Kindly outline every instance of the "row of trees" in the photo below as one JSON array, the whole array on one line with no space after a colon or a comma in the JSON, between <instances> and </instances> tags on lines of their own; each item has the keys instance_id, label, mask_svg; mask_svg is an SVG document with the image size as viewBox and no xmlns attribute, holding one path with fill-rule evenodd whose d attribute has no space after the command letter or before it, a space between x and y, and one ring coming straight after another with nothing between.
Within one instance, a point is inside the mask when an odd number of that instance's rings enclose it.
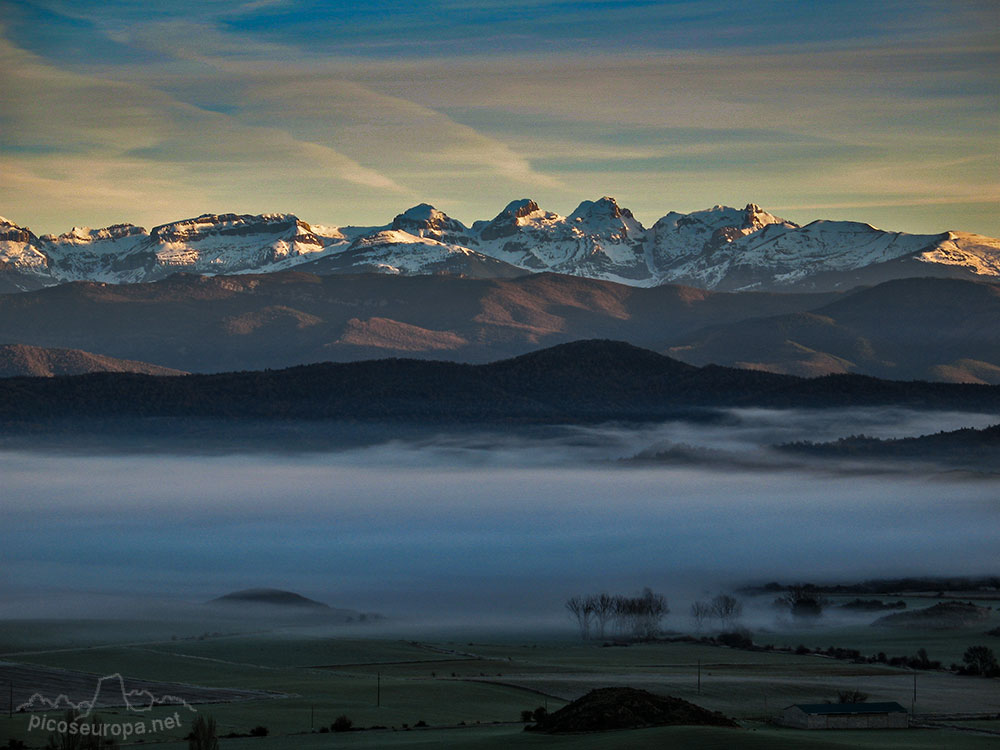
<instances>
[{"instance_id":1,"label":"row of trees","mask_svg":"<svg viewBox=\"0 0 1000 750\"><path fill-rule=\"evenodd\" d=\"M692 604L690 613L699 631L709 619L718 619L721 629L728 629L734 627L742 614L743 605L737 598L726 594L721 594L708 601L697 601ZM784 594L774 600L773 607L786 610L796 619L812 619L820 617L828 602L825 598L814 591L812 585L790 585Z\"/></svg>"},{"instance_id":2,"label":"row of trees","mask_svg":"<svg viewBox=\"0 0 1000 750\"><path fill-rule=\"evenodd\" d=\"M659 636L663 619L670 611L666 597L645 587L639 596L614 595L606 593L573 596L566 601L565 606L576 621L583 639L630 636L641 640ZM732 629L742 615L743 603L735 597L727 594L719 594L710 600L693 602L689 613L700 631L708 620L717 619L722 629Z\"/></svg>"},{"instance_id":3,"label":"row of trees","mask_svg":"<svg viewBox=\"0 0 1000 750\"><path fill-rule=\"evenodd\" d=\"M566 601L565 606L577 622L582 638L586 640L594 637L602 639L611 634L639 638L653 638L660 633L662 620L670 612L666 597L646 587L640 595L634 597L604 593L572 597Z\"/></svg>"},{"instance_id":4,"label":"row of trees","mask_svg":"<svg viewBox=\"0 0 1000 750\"><path fill-rule=\"evenodd\" d=\"M700 632L706 621L715 618L719 620L722 629L729 629L733 627L742 614L743 606L739 600L732 596L721 593L709 601L696 601L691 605L690 614Z\"/></svg>"}]
</instances>

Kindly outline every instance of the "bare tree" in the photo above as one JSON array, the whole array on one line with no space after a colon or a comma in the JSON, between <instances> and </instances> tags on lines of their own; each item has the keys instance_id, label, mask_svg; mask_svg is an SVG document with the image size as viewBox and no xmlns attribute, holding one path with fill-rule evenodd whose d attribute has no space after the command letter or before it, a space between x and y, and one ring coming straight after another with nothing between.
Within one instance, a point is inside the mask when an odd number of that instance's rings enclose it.
<instances>
[{"instance_id":1,"label":"bare tree","mask_svg":"<svg viewBox=\"0 0 1000 750\"><path fill-rule=\"evenodd\" d=\"M691 605L690 614L696 625L696 629L700 632L704 624L705 620L712 616L712 607L709 603L701 601L696 601Z\"/></svg>"},{"instance_id":2,"label":"bare tree","mask_svg":"<svg viewBox=\"0 0 1000 750\"><path fill-rule=\"evenodd\" d=\"M723 629L727 629L733 626L742 614L742 604L739 600L732 596L724 594L720 594L713 598L711 602L711 610L713 615L719 619Z\"/></svg>"},{"instance_id":3,"label":"bare tree","mask_svg":"<svg viewBox=\"0 0 1000 750\"><path fill-rule=\"evenodd\" d=\"M590 622L593 611L593 603L589 601L590 597L584 597L577 595L568 599L565 604L566 609L574 616L580 629L581 638L585 640L589 639L590 635Z\"/></svg>"},{"instance_id":4,"label":"bare tree","mask_svg":"<svg viewBox=\"0 0 1000 750\"><path fill-rule=\"evenodd\" d=\"M794 617L801 619L817 618L821 616L823 608L828 602L823 596L816 593L810 585L805 585L793 585L789 587L785 595L775 600L776 605L787 607Z\"/></svg>"},{"instance_id":5,"label":"bare tree","mask_svg":"<svg viewBox=\"0 0 1000 750\"><path fill-rule=\"evenodd\" d=\"M639 598L640 619L638 637L649 638L656 637L660 632L661 621L670 612L669 607L665 596L654 592L650 588L646 587Z\"/></svg>"},{"instance_id":6,"label":"bare tree","mask_svg":"<svg viewBox=\"0 0 1000 750\"><path fill-rule=\"evenodd\" d=\"M598 637L603 639L605 636L607 624L613 617L615 609L615 597L603 592L589 597L592 605L593 616L597 626Z\"/></svg>"},{"instance_id":7,"label":"bare tree","mask_svg":"<svg viewBox=\"0 0 1000 750\"><path fill-rule=\"evenodd\" d=\"M215 718L210 717L206 717L199 715L192 723L192 728L188 738L188 744L189 750L218 750L219 744L217 737L217 730Z\"/></svg>"},{"instance_id":8,"label":"bare tree","mask_svg":"<svg viewBox=\"0 0 1000 750\"><path fill-rule=\"evenodd\" d=\"M639 597L613 596L614 610L614 617L618 631L623 634L627 634L637 638L652 638L659 634L661 621L670 611L665 597L652 591L647 586Z\"/></svg>"},{"instance_id":9,"label":"bare tree","mask_svg":"<svg viewBox=\"0 0 1000 750\"><path fill-rule=\"evenodd\" d=\"M606 635L608 624L612 623L617 634L631 636L637 638L651 638L659 634L662 620L670 611L665 597L646 587L639 597L630 597L603 593L584 596L574 596L565 601L565 606L575 619L579 627L582 638L587 640L595 633L600 639Z\"/></svg>"},{"instance_id":10,"label":"bare tree","mask_svg":"<svg viewBox=\"0 0 1000 750\"><path fill-rule=\"evenodd\" d=\"M632 598L621 595L614 595L612 604L613 608L612 617L614 621L616 632L620 635L626 635L632 632L635 609Z\"/></svg>"}]
</instances>

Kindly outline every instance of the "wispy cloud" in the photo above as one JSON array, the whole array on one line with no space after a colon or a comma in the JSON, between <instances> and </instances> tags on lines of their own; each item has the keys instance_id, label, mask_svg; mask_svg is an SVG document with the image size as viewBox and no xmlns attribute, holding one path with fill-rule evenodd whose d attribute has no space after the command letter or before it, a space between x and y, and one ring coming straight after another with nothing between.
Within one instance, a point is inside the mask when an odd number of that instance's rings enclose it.
<instances>
[{"instance_id":1,"label":"wispy cloud","mask_svg":"<svg viewBox=\"0 0 1000 750\"><path fill-rule=\"evenodd\" d=\"M381 0L362 6L228 0L158 4L44 0L18 4L4 48L4 126L0 154L14 176L0 194L6 214L29 222L52 221L69 206L93 212L121 186L108 178L86 191L79 175L129 174L139 190L114 211L164 208L155 221L176 218L182 207L290 210L322 223L383 221L415 200L429 200L465 221L492 215L512 197L529 195L564 213L583 197L615 194L648 222L670 209L689 210L720 202L755 201L769 207L881 207L854 217L913 232L960 228L1000 235L1000 221L982 206L997 196L1000 45L991 31L999 11L989 2L876 4L851 0L809 5L781 0L762 3L755 14L741 13L733 2L469 2L454 0L415 5ZM28 186L45 192L30 201L22 192ZM902 207L927 206L919 215Z\"/></svg>"},{"instance_id":2,"label":"wispy cloud","mask_svg":"<svg viewBox=\"0 0 1000 750\"><path fill-rule=\"evenodd\" d=\"M3 126L7 148L3 156L5 178L0 189L0 198L12 217L39 212L37 206L77 216L89 212L94 216L133 214L139 220L152 219L150 207L193 206L200 201L203 210L223 204L263 207L266 200L281 194L283 203L313 188L346 194L362 190L399 197L410 192L395 181L326 145L300 140L278 128L243 123L225 114L207 111L140 84L117 81L58 70L0 38L0 63L5 71Z\"/></svg>"}]
</instances>

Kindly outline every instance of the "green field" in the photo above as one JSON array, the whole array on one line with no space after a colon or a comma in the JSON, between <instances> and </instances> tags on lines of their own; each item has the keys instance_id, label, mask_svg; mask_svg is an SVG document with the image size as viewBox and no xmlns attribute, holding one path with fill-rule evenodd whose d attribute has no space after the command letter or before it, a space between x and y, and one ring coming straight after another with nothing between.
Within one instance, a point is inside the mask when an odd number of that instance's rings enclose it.
<instances>
[{"instance_id":1,"label":"green field","mask_svg":"<svg viewBox=\"0 0 1000 750\"><path fill-rule=\"evenodd\" d=\"M912 656L921 648L925 648L931 660L939 661L946 667L953 663L961 664L964 650L972 645L988 645L1000 654L1000 637L986 635L987 631L1000 627L1000 607L994 599L975 601L980 605L995 608L990 619L972 627L952 630L885 628L862 624L849 626L792 627L773 632L755 632L755 642L794 647L801 644L811 648L826 648L832 645L842 648L856 649L866 656L882 652L890 656ZM923 609L941 600L934 599L887 596L881 598L893 601L901 599L907 603L907 611ZM831 604L836 605L854 597L831 597ZM892 610L879 613L868 613L864 616L873 620L884 614L891 614Z\"/></svg>"},{"instance_id":2,"label":"green field","mask_svg":"<svg viewBox=\"0 0 1000 750\"><path fill-rule=\"evenodd\" d=\"M839 690L857 689L869 693L872 701L897 701L910 709L914 672L878 664L857 664L816 656L773 651L754 652L686 642L661 642L612 647L566 639L482 637L470 641L404 640L391 636L347 637L333 625L327 632L290 629L193 639L198 628L132 623L70 623L7 621L0 626L0 661L104 675L119 672L127 677L207 687L267 691L271 697L238 702L195 705L198 713L215 717L221 734L246 732L259 725L268 727L268 737L223 739L220 747L232 750L339 747L472 748L540 747L819 748L973 748L997 746L1000 720L983 720L980 715L1000 712L1000 682L939 672L917 672L916 714L977 714L957 724L972 732L946 728L885 731L807 732L773 726L767 720L790 703L833 701ZM682 698L739 719L744 728L673 727L564 737L524 733L519 713L542 705L552 711L593 688L612 685L638 687ZM926 646L933 659L959 650L974 633L935 633L826 631L813 643L802 633L783 634L791 643L826 644L903 654ZM45 744L46 734L27 731L27 715L0 718L0 745L14 737L38 748ZM187 748L182 739L193 713L187 712L182 730L146 737L143 746ZM318 733L342 714L350 717L358 731ZM135 716L123 707L99 711L106 721L127 721Z\"/></svg>"}]
</instances>

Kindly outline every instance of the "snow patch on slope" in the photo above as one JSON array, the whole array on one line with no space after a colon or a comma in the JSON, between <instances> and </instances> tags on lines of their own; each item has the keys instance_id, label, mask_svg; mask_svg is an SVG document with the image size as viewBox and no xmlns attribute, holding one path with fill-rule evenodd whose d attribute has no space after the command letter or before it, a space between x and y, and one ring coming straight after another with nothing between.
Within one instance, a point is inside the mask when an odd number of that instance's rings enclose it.
<instances>
[{"instance_id":1,"label":"snow patch on slope","mask_svg":"<svg viewBox=\"0 0 1000 750\"><path fill-rule=\"evenodd\" d=\"M549 271L640 286L679 283L710 289L770 289L809 288L812 279L826 274L824 285L838 285L829 275L842 274L849 284L852 272L906 257L934 266L953 266L983 277L1000 277L1000 240L955 231L934 236L882 231L862 222L816 221L802 227L750 204L741 209L719 205L689 214L670 212L648 229L610 196L593 201L584 201L567 217L544 210L528 197L512 201L491 220L467 225L422 202L396 216L390 224L374 227L333 227L307 224L291 214L207 214L155 227L150 232L128 223L97 229L78 227L63 235L38 237L6 220L0 220L0 268L45 284L76 280L127 283L156 280L178 271L206 274L239 274L286 270L313 261L324 261L314 267L319 273L382 272L400 274L467 273L490 276L517 273L511 267L529 272Z\"/></svg>"},{"instance_id":2,"label":"snow patch on slope","mask_svg":"<svg viewBox=\"0 0 1000 750\"><path fill-rule=\"evenodd\" d=\"M942 240L933 248L917 255L916 259L921 262L963 267L979 275L994 277L1000 276L1000 239L991 238L976 234L959 232L949 232L946 239Z\"/></svg>"}]
</instances>

